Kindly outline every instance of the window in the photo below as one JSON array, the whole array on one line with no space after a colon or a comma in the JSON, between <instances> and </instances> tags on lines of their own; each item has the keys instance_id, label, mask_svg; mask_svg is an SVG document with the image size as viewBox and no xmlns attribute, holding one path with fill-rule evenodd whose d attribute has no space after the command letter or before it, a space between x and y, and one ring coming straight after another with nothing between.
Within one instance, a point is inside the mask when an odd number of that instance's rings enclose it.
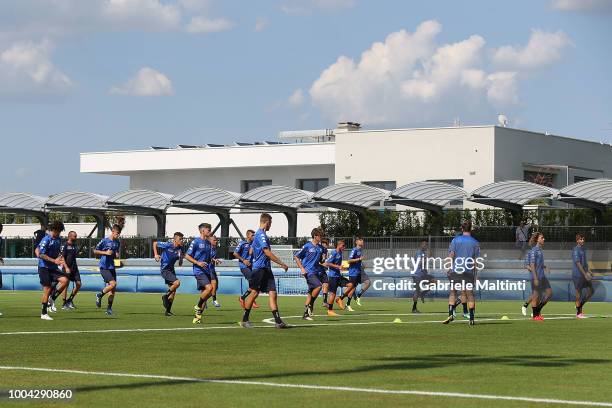
<instances>
[{"instance_id":1,"label":"window","mask_svg":"<svg viewBox=\"0 0 612 408\"><path fill-rule=\"evenodd\" d=\"M270 185L272 185L272 180L242 180L241 183L241 192L244 193L259 187Z\"/></svg>"},{"instance_id":2,"label":"window","mask_svg":"<svg viewBox=\"0 0 612 408\"><path fill-rule=\"evenodd\" d=\"M524 181L532 182L533 183L538 184L549 187L553 187L555 180L555 174L546 172L530 171L525 170L524 173Z\"/></svg>"},{"instance_id":3,"label":"window","mask_svg":"<svg viewBox=\"0 0 612 408\"><path fill-rule=\"evenodd\" d=\"M575 183L579 182L593 179L592 177L576 176L573 177L573 182Z\"/></svg>"},{"instance_id":4,"label":"window","mask_svg":"<svg viewBox=\"0 0 612 408\"><path fill-rule=\"evenodd\" d=\"M317 179L297 179L297 188L303 190L311 192L316 192L328 186L329 184L329 178L319 178Z\"/></svg>"},{"instance_id":5,"label":"window","mask_svg":"<svg viewBox=\"0 0 612 408\"><path fill-rule=\"evenodd\" d=\"M463 179L440 179L436 180L427 180L430 181L434 181L441 182L459 187L463 188L464 187L464 183ZM464 201L460 200L451 200L448 205L450 207L462 207Z\"/></svg>"},{"instance_id":6,"label":"window","mask_svg":"<svg viewBox=\"0 0 612 408\"><path fill-rule=\"evenodd\" d=\"M396 181L364 181L363 184L382 189L391 191L396 189Z\"/></svg>"}]
</instances>

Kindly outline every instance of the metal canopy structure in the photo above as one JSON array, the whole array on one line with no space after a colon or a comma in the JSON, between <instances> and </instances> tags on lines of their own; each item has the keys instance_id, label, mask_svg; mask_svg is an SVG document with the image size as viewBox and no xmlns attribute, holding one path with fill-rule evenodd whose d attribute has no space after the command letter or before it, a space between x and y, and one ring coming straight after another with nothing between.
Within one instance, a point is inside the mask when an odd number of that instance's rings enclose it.
<instances>
[{"instance_id":1,"label":"metal canopy structure","mask_svg":"<svg viewBox=\"0 0 612 408\"><path fill-rule=\"evenodd\" d=\"M45 204L46 198L44 197L34 195L27 193L7 193L0 195L0 212L22 214L35 216L39 218L41 225L46 225L48 222L48 217L45 208Z\"/></svg>"},{"instance_id":2,"label":"metal canopy structure","mask_svg":"<svg viewBox=\"0 0 612 408\"><path fill-rule=\"evenodd\" d=\"M161 237L165 236L166 216L166 210L171 204L172 195L149 190L126 190L115 194L108 198L106 204L108 209L141 215L153 216L157 222L157 236Z\"/></svg>"},{"instance_id":3,"label":"metal canopy structure","mask_svg":"<svg viewBox=\"0 0 612 408\"><path fill-rule=\"evenodd\" d=\"M233 222L230 217L230 210L237 206L240 195L239 193L231 192L214 187L203 186L189 189L173 197L171 201L171 206L182 208L212 213L216 214L220 218L221 232L221 237L229 237L229 227ZM242 234L234 224L239 234Z\"/></svg>"},{"instance_id":4,"label":"metal canopy structure","mask_svg":"<svg viewBox=\"0 0 612 408\"><path fill-rule=\"evenodd\" d=\"M451 201L466 199L468 195L463 189L457 186L442 182L434 181L423 181L410 183L397 188L390 193L391 201L396 204L427 210L438 213L442 212L444 207L448 206Z\"/></svg>"},{"instance_id":5,"label":"metal canopy structure","mask_svg":"<svg viewBox=\"0 0 612 408\"><path fill-rule=\"evenodd\" d=\"M70 191L53 195L46 201L45 206L49 211L57 210L94 216L96 220L97 238L103 238L105 230L105 213L107 209L106 204L108 197L102 195L86 192Z\"/></svg>"},{"instance_id":6,"label":"metal canopy structure","mask_svg":"<svg viewBox=\"0 0 612 408\"><path fill-rule=\"evenodd\" d=\"M359 230L362 235L365 231L366 225L365 211L369 208L376 206L382 206L385 201L389 199L390 193L388 190L381 189L364 184L356 183L340 183L323 188L314 194L313 201L320 204L328 207L346 210L356 213L359 221Z\"/></svg>"},{"instance_id":7,"label":"metal canopy structure","mask_svg":"<svg viewBox=\"0 0 612 408\"><path fill-rule=\"evenodd\" d=\"M581 181L565 187L560 190L558 198L561 201L573 204L580 207L596 209L597 210L603 210L612 205L612 179L605 179L596 179Z\"/></svg>"},{"instance_id":8,"label":"metal canopy structure","mask_svg":"<svg viewBox=\"0 0 612 408\"><path fill-rule=\"evenodd\" d=\"M533 200L540 199L555 199L559 191L553 188L525 181L505 181L493 183L480 187L473 191L468 200L483 204L506 209L516 212L521 211L524 205Z\"/></svg>"},{"instance_id":9,"label":"metal canopy structure","mask_svg":"<svg viewBox=\"0 0 612 408\"><path fill-rule=\"evenodd\" d=\"M239 202L241 206L246 207L254 208L266 211L282 212L287 217L288 225L288 237L294 237L297 233L297 216L298 210L311 206L313 193L295 188L286 186L270 185L256 188L245 193L240 196Z\"/></svg>"}]
</instances>

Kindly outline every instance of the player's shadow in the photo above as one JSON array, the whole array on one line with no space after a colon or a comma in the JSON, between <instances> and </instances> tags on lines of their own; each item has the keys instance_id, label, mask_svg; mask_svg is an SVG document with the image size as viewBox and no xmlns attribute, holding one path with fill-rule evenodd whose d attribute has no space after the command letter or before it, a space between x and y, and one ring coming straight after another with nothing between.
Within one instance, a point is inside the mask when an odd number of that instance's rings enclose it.
<instances>
[{"instance_id":1,"label":"player's shadow","mask_svg":"<svg viewBox=\"0 0 612 408\"><path fill-rule=\"evenodd\" d=\"M118 384L96 385L76 387L72 387L73 394L77 396L82 393L102 391L107 390L134 389L150 387L169 386L173 386L182 384L199 383L206 382L199 380L189 380L166 380L154 381L140 382L125 384Z\"/></svg>"}]
</instances>

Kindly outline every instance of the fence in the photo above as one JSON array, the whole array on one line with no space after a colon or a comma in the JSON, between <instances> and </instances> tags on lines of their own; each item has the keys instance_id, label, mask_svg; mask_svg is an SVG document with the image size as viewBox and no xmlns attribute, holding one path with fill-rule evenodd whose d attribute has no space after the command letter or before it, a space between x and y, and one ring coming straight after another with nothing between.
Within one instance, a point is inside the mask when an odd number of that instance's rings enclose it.
<instances>
[{"instance_id":1,"label":"fence","mask_svg":"<svg viewBox=\"0 0 612 408\"><path fill-rule=\"evenodd\" d=\"M586 236L587 248L597 250L612 250L612 226L595 226L541 227L535 226L532 231L542 231L546 238L546 245L548 249L568 250L575 245L575 235L579 232ZM438 253L447 249L453 235L446 236L380 237L365 237L367 257L392 256L397 253L413 253L422 239L427 240L433 253ZM511 227L482 227L474 230L473 234L481 243L482 249L514 249L515 235L515 229ZM135 258L153 258L152 243L158 238L146 237L127 237L121 239L121 255L122 259ZM3 247L0 251L0 256L7 258L35 258L33 238L5 238ZM93 251L99 240L94 238L81 238L76 241L79 248L79 257L94 258ZM310 237L271 237L271 244L276 245L282 245L297 248L306 243ZM219 239L219 257L228 258L240 239L231 237ZM338 239L344 239L348 249L353 246L354 237L331 237L332 242ZM191 239L186 239L185 244L189 243Z\"/></svg>"}]
</instances>

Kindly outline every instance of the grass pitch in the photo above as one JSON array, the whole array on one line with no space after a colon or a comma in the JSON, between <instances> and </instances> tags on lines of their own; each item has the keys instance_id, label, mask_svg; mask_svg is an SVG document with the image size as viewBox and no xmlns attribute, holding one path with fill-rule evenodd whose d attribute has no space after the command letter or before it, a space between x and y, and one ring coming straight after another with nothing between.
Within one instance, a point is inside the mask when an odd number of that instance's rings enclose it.
<instances>
[{"instance_id":1,"label":"grass pitch","mask_svg":"<svg viewBox=\"0 0 612 408\"><path fill-rule=\"evenodd\" d=\"M572 406L556 402L530 402L529 398L612 404L612 318L573 319L573 303L551 303L544 309L545 322L532 322L520 315L520 303L491 301L477 304L477 325L471 328L460 318L449 326L438 323L446 317L446 302L438 300L419 305L422 315L411 315L411 300L366 298L354 313L342 312L341 318L324 318L321 303L317 303L315 322L302 321L303 297L280 297L280 312L293 329L278 330L264 320L270 318L266 296L259 299L262 308L252 311L253 331L237 327L242 314L235 296L221 296L222 309L206 309L201 327L191 323L195 295L178 295L173 307L176 317L163 316L160 295L118 293L115 302L115 316L109 317L94 307L94 293L81 292L76 299L77 311L58 311L51 323L39 320L39 293L27 292L0 292L0 311L0 389L71 389L75 396L69 401L10 400L4 395L0 401L2 407L28 407L55 404L79 407L207 407L263 406L270 407L310 406L314 405L364 407L376 405L434 407L479 407ZM585 314L605 316L612 315L612 304L594 303L585 305ZM50 371L27 371L20 368L38 368ZM486 395L487 399L462 394ZM505 314L511 320L499 320Z\"/></svg>"}]
</instances>

